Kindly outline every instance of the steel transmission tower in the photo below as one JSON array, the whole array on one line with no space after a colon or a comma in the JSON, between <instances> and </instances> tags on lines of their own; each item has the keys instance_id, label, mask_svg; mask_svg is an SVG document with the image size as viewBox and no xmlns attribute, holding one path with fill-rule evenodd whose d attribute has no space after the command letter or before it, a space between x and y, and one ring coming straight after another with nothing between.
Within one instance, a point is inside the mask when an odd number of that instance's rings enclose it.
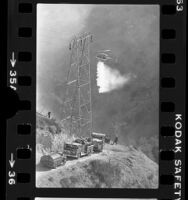
<instances>
[{"instance_id":1,"label":"steel transmission tower","mask_svg":"<svg viewBox=\"0 0 188 200\"><path fill-rule=\"evenodd\" d=\"M63 114L62 125L64 126L65 130L69 132L69 134L74 134L78 136L89 136L92 131L92 120L91 89L90 70L89 47L91 41L92 43L92 34L86 33L81 36L74 38L71 42L69 48L71 50L70 63L70 67L68 72L65 93L63 107Z\"/></svg>"}]
</instances>

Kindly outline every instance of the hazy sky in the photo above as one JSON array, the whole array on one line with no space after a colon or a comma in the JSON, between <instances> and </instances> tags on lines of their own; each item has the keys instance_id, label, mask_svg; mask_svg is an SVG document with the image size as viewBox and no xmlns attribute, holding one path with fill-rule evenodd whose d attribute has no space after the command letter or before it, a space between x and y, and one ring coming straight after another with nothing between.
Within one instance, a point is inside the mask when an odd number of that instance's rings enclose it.
<instances>
[{"instance_id":1,"label":"hazy sky","mask_svg":"<svg viewBox=\"0 0 188 200\"><path fill-rule=\"evenodd\" d=\"M46 107L42 105L41 98L43 99L42 93L47 90L53 85L53 81L59 73L63 73L58 69L63 65L61 57L63 57L65 52L68 48L69 42L72 38L83 30L85 26L85 22L92 8L92 5L83 5L85 6L79 5L75 6L64 4L38 4L37 7L37 81L37 106L42 107ZM61 80L61 76L57 78ZM55 64L58 63L58 66ZM66 71L63 72L66 73Z\"/></svg>"}]
</instances>

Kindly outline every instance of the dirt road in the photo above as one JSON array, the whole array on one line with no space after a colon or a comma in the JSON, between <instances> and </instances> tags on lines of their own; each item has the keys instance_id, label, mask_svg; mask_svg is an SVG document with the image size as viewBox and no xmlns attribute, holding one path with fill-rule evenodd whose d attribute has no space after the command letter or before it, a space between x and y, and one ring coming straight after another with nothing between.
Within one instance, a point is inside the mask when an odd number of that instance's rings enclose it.
<instances>
[{"instance_id":1,"label":"dirt road","mask_svg":"<svg viewBox=\"0 0 188 200\"><path fill-rule=\"evenodd\" d=\"M91 159L95 159L96 156L96 158L102 153L93 153L95 154L91 154L90 156L84 156L79 159L71 159L71 158L67 160L67 163L66 161L65 165L57 167L56 169L50 169L43 166L39 163L36 165L36 181L42 176L48 175L49 173L54 172L59 170L63 170L63 168L68 168L68 167L76 165L79 162L84 162ZM107 150L102 151L104 152Z\"/></svg>"},{"instance_id":2,"label":"dirt road","mask_svg":"<svg viewBox=\"0 0 188 200\"><path fill-rule=\"evenodd\" d=\"M45 167L40 164L40 161L36 166L36 182L41 176L45 176L49 174L57 171L62 170L69 167L74 166L79 162L83 162L83 163L89 160L93 159L93 160L99 157L100 157L101 154L109 154L111 149L113 148L116 149L117 147L118 151L121 146L119 145L110 145L106 144L104 147L103 152L98 153L94 153L89 156L84 156L79 159L68 159L65 165L57 167L56 169L50 169ZM129 151L129 148L124 147L123 150L124 152Z\"/></svg>"}]
</instances>

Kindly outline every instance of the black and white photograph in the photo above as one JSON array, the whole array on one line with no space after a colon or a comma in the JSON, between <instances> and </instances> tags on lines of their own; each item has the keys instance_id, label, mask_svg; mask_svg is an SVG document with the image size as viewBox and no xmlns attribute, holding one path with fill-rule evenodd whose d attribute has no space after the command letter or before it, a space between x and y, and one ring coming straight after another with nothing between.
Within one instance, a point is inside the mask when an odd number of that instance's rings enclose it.
<instances>
[{"instance_id":1,"label":"black and white photograph","mask_svg":"<svg viewBox=\"0 0 188 200\"><path fill-rule=\"evenodd\" d=\"M115 5L105 4L37 4L37 33L36 54L37 58L36 75L36 176L36 187L41 188L158 188L159 162L159 75L160 70L159 59L160 5L119 4ZM56 200L50 197L43 200ZM35 199L42 200L42 198Z\"/></svg>"}]
</instances>

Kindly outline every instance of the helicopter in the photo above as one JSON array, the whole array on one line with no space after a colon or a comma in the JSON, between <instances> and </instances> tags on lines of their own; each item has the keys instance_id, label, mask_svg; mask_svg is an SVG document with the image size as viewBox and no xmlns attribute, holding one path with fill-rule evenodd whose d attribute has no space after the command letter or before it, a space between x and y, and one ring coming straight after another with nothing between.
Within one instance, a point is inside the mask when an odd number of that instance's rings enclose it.
<instances>
[{"instance_id":1,"label":"helicopter","mask_svg":"<svg viewBox=\"0 0 188 200\"><path fill-rule=\"evenodd\" d=\"M101 50L103 51L98 51L96 57L98 60L102 61L106 61L110 59L111 59L113 58L109 56L108 53L109 52L111 52L111 50Z\"/></svg>"},{"instance_id":2,"label":"helicopter","mask_svg":"<svg viewBox=\"0 0 188 200\"><path fill-rule=\"evenodd\" d=\"M117 58L115 58L112 54L111 50L100 50L102 51L98 51L96 55L97 60L105 62L104 61L112 60L116 60L114 61L117 62Z\"/></svg>"}]
</instances>

